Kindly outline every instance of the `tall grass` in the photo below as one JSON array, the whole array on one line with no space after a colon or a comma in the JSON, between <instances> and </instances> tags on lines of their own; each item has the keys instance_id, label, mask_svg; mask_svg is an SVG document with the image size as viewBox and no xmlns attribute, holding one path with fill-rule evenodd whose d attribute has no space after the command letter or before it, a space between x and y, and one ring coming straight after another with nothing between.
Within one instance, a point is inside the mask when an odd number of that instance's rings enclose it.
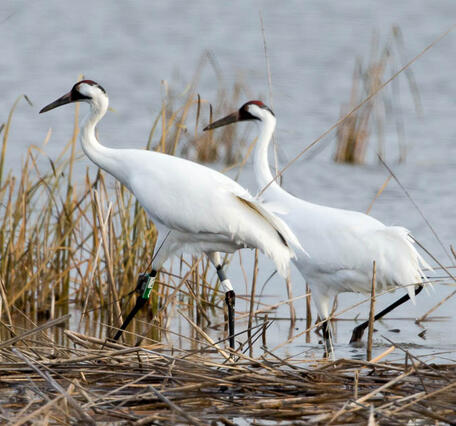
<instances>
[{"instance_id":1,"label":"tall grass","mask_svg":"<svg viewBox=\"0 0 456 426\"><path fill-rule=\"evenodd\" d=\"M160 114L156 117L149 136L148 147L163 152L173 155L179 155L192 160L203 163L220 162L226 166L230 166L242 160L244 147L248 144L246 134L240 134L238 126L228 126L221 128L217 135L212 132L201 132L202 125L207 123L215 116L220 116L229 110L238 108L241 96L245 89L240 75L231 88L227 89L224 78L214 59L209 53L205 53L201 58L193 77L183 91L178 91L166 81L162 82L163 99ZM201 77L208 68L215 74L218 86L215 102L215 107L206 100L201 97L197 90L198 84ZM161 128L161 134L154 144L152 138L158 128Z\"/></svg>"},{"instance_id":2,"label":"tall grass","mask_svg":"<svg viewBox=\"0 0 456 426\"><path fill-rule=\"evenodd\" d=\"M78 136L79 110L76 105L73 132L69 141L55 160L48 159L43 149L33 146L28 149L19 174L3 170L6 160L9 130L19 98L14 104L5 125L0 129L3 133L0 163L0 336L10 337L40 321L70 312L79 317L79 330L93 332L93 324L102 324L95 332L101 336L113 334L113 330L121 324L121 313L130 310L135 299L130 294L135 288L138 275L150 268L156 238L155 228L135 199L125 188L116 183L115 190L109 189L104 172L90 173L88 169L85 176L75 176L79 149ZM221 143L212 140L208 133L198 136L202 114L209 111L207 103L200 98L195 89L200 68L208 65L203 59L194 79L184 92L179 94L168 88L163 99L161 110L153 122L146 148L185 156L202 161L224 160L227 165L240 158L239 140L230 130L223 134ZM211 310L223 308L223 300L218 293L218 282L206 259L193 259L189 262L182 258L178 270L163 271L156 282L148 308L138 318L146 319L130 329L154 339L159 339L161 331L167 327L170 314L175 315L180 308L199 327L206 328L210 323ZM232 103L237 104L241 85L236 83ZM225 101L216 104L221 108L226 106L226 92L220 89L219 94ZM44 146L51 137L50 132L44 139ZM127 338L133 342L136 338L130 333ZM152 327L147 323L154 317ZM195 132L188 131L194 125Z\"/></svg>"},{"instance_id":3,"label":"tall grass","mask_svg":"<svg viewBox=\"0 0 456 426\"><path fill-rule=\"evenodd\" d=\"M368 143L371 141L373 132L377 135L377 151L380 156L385 156L385 128L393 119L397 134L398 146L398 161L405 161L407 148L401 110L401 100L399 86L399 80L395 79L390 87L390 90L374 98L345 120L337 129L335 161L362 165L365 161ZM370 55L366 65L360 57L356 61L352 81L352 86L349 101L342 106L340 117L344 116L372 93L376 92L386 79L389 69L392 75L405 60L405 50L402 34L398 26L394 26L385 43L381 47L378 35L374 34L372 38ZM405 72L409 90L411 94L417 111L421 112L421 106L419 92L412 72L410 68Z\"/></svg>"}]
</instances>

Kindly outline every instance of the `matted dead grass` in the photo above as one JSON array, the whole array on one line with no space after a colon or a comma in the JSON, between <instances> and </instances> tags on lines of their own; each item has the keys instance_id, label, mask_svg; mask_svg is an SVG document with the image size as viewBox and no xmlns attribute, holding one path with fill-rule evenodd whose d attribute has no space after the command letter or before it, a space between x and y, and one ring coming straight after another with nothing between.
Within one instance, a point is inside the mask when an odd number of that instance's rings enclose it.
<instances>
[{"instance_id":1,"label":"matted dead grass","mask_svg":"<svg viewBox=\"0 0 456 426\"><path fill-rule=\"evenodd\" d=\"M194 351L176 350L161 344L134 347L110 343L65 329L68 346L56 345L45 331L57 326L65 326L68 315L45 324L0 345L0 419L11 424L93 424L103 422L114 424L235 424L242 419L252 424L319 424L407 424L454 424L456 420L456 364L427 364L411 356L406 363L381 363L381 356L371 362L347 359L337 361L296 359L281 359L272 354L253 359L239 352L229 359L216 345L209 345L206 350Z\"/></svg>"}]
</instances>

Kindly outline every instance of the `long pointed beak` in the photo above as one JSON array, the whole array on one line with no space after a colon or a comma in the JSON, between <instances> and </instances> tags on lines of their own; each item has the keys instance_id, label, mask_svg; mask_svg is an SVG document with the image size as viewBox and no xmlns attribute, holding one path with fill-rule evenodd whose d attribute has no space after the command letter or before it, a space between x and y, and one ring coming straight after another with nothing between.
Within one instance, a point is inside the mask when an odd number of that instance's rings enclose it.
<instances>
[{"instance_id":1,"label":"long pointed beak","mask_svg":"<svg viewBox=\"0 0 456 426\"><path fill-rule=\"evenodd\" d=\"M210 124L203 129L203 131L205 131L213 129L233 123L239 121L239 112L237 111L229 115Z\"/></svg>"},{"instance_id":2,"label":"long pointed beak","mask_svg":"<svg viewBox=\"0 0 456 426\"><path fill-rule=\"evenodd\" d=\"M55 108L72 102L71 96L71 92L69 92L40 110L40 114L51 110Z\"/></svg>"}]
</instances>

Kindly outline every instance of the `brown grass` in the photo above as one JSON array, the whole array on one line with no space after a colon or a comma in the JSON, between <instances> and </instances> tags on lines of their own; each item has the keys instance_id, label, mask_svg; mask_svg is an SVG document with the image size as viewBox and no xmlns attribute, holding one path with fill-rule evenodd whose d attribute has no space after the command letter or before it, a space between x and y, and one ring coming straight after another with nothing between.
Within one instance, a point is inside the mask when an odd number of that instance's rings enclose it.
<instances>
[{"instance_id":1,"label":"brown grass","mask_svg":"<svg viewBox=\"0 0 456 426\"><path fill-rule=\"evenodd\" d=\"M31 146L27 152L21 169L17 176L3 170L6 163L8 137L14 111L22 96L14 103L7 121L0 129L3 133L0 162L0 287L2 294L0 309L0 335L6 338L16 335L17 324L28 327L41 321L76 310L81 312L80 327L89 326L88 321L103 324L109 328L120 326L121 313L129 309L134 301L128 294L134 289L138 274L149 269L155 242L155 229L133 196L124 188L117 184L114 190L108 189L103 172L99 172L92 178L88 171L84 177L76 180L74 176L79 149L78 139L79 109L76 105L73 135L56 160L48 159L42 148ZM207 112L209 108L195 92L197 77L182 97L168 93L150 132L147 147L170 153L183 152L189 156L207 160L215 160L220 152L227 163L239 156L237 138L227 138L221 145L206 140L209 136L205 133L201 138L189 136L190 114L196 116L195 135L200 125L202 111ZM149 308L143 315L150 319L155 316L154 324L161 326L167 322L168 308L179 300L198 325L209 323L207 311L221 306L215 274L210 273L207 260L195 259L188 266L182 258L179 270L161 274L155 285ZM159 339L159 328L152 328L149 333ZM43 147L51 137L50 132L43 141ZM106 329L103 327L97 332L104 335ZM234 92L239 94L239 83Z\"/></svg>"},{"instance_id":2,"label":"brown grass","mask_svg":"<svg viewBox=\"0 0 456 426\"><path fill-rule=\"evenodd\" d=\"M220 129L215 136L213 132L202 132L201 129L212 120L213 116L217 117L231 110L238 109L241 96L245 89L240 76L229 91L225 84L223 75L210 53L205 53L202 57L191 81L182 93L173 90L167 82L162 82L164 94L161 111L154 123L149 139L148 145L159 151L174 155L179 155L198 162L209 163L218 161L229 167L243 160L243 152L247 144L246 134L240 134L238 126L227 126ZM216 97L213 101L215 106L205 98L204 100L196 90L203 71L208 69L214 73L218 82L218 89ZM155 144L151 140L157 127L161 127L161 135Z\"/></svg>"},{"instance_id":3,"label":"brown grass","mask_svg":"<svg viewBox=\"0 0 456 426\"><path fill-rule=\"evenodd\" d=\"M68 318L63 317L14 340L0 344L2 359L0 366L2 408L0 418L13 424L24 424L32 420L41 424L94 424L98 422L117 422L116 424L217 424L235 425L239 418L257 424L276 422L283 424L369 424L405 424L411 419L420 424L453 424L456 420L454 408L456 404L456 365L429 365L410 356L405 364L383 363L380 356L371 362L341 359L334 362L292 358L283 359L268 352L260 358L254 359L241 353L236 362L214 353L213 344L198 352L173 349L162 344L151 344L141 347L128 347L116 344L105 345L104 341L65 329L65 335L74 344L71 349L58 346L44 331L61 324L65 325ZM399 350L393 346L384 353Z\"/></svg>"},{"instance_id":4,"label":"brown grass","mask_svg":"<svg viewBox=\"0 0 456 426\"><path fill-rule=\"evenodd\" d=\"M75 112L74 129L71 139L54 161L48 159L42 148L30 146L18 176L5 171L8 136L15 106L20 99L14 105L5 125L0 127L3 137L0 162L0 335L0 419L16 424L25 424L30 421L60 424L111 421L145 424L152 422L202 424L215 420L230 425L238 416L253 421L313 422L317 424L346 423L365 423L372 409L377 420L385 423L407 419L454 421L454 384L456 377L454 365L441 366L423 365L406 352L407 363L399 365L347 360L333 362L297 359L282 359L265 349L260 357L253 359L252 346L261 340L267 344L268 314L290 299L270 306L257 301L261 308L254 309L254 290L248 313L238 315L239 320L248 318L247 341L240 344L235 362L230 357L224 341L215 342L211 336L213 328L222 331L227 321L222 321L223 301L216 275L205 258L181 258L156 279L149 306L142 312L126 334L123 345L107 343L105 337L112 334L120 324L122 315L131 309L134 297L130 296L139 273L148 270L155 243L155 229L132 195L119 185L109 189L102 172L75 179L78 151L78 107ZM147 147L200 160L213 161L228 157L227 164L240 160L245 140L231 125L216 143L211 134L198 132L209 107L196 93L198 71L187 91L180 95L168 89L162 107L151 128ZM242 85L238 84L228 104L226 93L221 89L216 115L236 106ZM259 314L266 314L266 321L258 323ZM176 324L184 324L185 331L175 328ZM257 281L255 261L253 283ZM305 335L314 328L309 323ZM142 343L142 347L127 346Z\"/></svg>"},{"instance_id":5,"label":"brown grass","mask_svg":"<svg viewBox=\"0 0 456 426\"><path fill-rule=\"evenodd\" d=\"M394 122L397 134L399 155L397 159L401 162L406 160L406 144L400 102L399 80L395 79L390 87L390 91L369 101L361 108L345 120L337 129L335 161L362 165L365 161L367 148L374 132L377 134L377 153L383 158L385 154L385 128L390 122ZM387 40L381 48L378 36L375 33L372 39L370 56L366 66L359 57L356 61L352 81L352 87L348 103L342 106L340 117L344 116L371 94L377 91L387 78L387 72L391 69L394 75L397 62L404 62L405 55L402 34L399 27L394 26ZM419 92L410 68L405 71L406 80L417 111L421 112L421 106Z\"/></svg>"}]
</instances>

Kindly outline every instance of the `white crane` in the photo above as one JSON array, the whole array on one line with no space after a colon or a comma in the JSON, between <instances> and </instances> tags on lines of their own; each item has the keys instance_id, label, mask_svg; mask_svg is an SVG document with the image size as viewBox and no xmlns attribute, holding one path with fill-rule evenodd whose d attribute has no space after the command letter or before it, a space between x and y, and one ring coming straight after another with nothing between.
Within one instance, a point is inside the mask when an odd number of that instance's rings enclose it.
<instances>
[{"instance_id":1,"label":"white crane","mask_svg":"<svg viewBox=\"0 0 456 426\"><path fill-rule=\"evenodd\" d=\"M328 349L329 332L328 321L333 299L340 292L370 292L373 272L373 261L376 261L376 289L381 291L393 287L406 286L408 294L378 314L376 320L410 298L413 302L415 295L419 292L425 279L421 267L430 268L415 249L407 229L396 226L387 226L370 216L359 212L328 207L308 202L288 193L276 183L270 170L268 159L268 147L276 125L276 119L272 110L260 101L249 101L237 111L207 126L204 130L208 130L240 121L250 120L257 123L259 131L254 158L254 169L259 190L266 188L262 196L265 201L275 207L276 212L289 226L301 243L305 241L305 245L308 257L299 252L294 260L295 265L309 285L320 317L325 320L323 330ZM360 341L367 322L355 328L353 332L351 342Z\"/></svg>"},{"instance_id":2,"label":"white crane","mask_svg":"<svg viewBox=\"0 0 456 426\"><path fill-rule=\"evenodd\" d=\"M258 248L274 261L280 274L284 276L288 274L290 258L294 256L294 249L300 250L300 244L284 222L266 209L264 205L249 194L242 186L219 172L187 160L156 152L134 149L111 149L100 144L95 135L95 127L107 111L109 101L105 90L94 81L84 80L75 84L71 91L42 109L40 114L71 102L87 102L90 106L90 112L81 125L80 140L84 152L94 163L117 179L131 191L154 222L158 232L155 255L153 260L151 273L140 277L137 290L140 294L134 309L127 317L114 339L118 339L132 318L148 299L157 273L171 255L183 252L189 252L195 254L206 253L216 268L225 290L229 316L230 347L234 348L234 310L235 294L230 282L226 277L218 251L231 253L243 247Z\"/></svg>"}]
</instances>

